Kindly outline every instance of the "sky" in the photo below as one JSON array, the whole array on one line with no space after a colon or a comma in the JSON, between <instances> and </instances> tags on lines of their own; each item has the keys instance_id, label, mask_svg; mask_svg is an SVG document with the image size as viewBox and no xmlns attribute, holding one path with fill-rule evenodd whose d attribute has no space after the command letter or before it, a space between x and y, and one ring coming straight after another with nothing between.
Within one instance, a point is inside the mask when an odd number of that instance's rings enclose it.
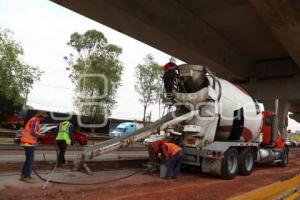
<instances>
[{"instance_id":1,"label":"sky","mask_svg":"<svg viewBox=\"0 0 300 200\"><path fill-rule=\"evenodd\" d=\"M95 29L103 32L109 42L122 47L123 52L120 58L124 65L124 71L122 77L122 85L118 90L117 96L118 102L112 113L112 117L120 118L141 119L143 114L143 107L138 101L138 95L134 89L135 78L134 76L135 66L142 62L146 54L152 54L157 62L161 64L168 62L170 56L162 52L136 40L85 17L49 1L33 0L0 0L0 25L2 29L6 28L10 30L14 33L13 38L20 42L25 52L24 61L28 64L39 67L44 73L39 82L35 83L28 97L28 104L36 108L48 110L65 112L74 111L73 103L74 93L74 87L69 77L70 72L66 70L67 65L63 58L73 51L67 44L71 34L75 32L83 33L88 30ZM149 111L151 111L154 118L158 118L158 106L152 106Z\"/></svg>"},{"instance_id":2,"label":"sky","mask_svg":"<svg viewBox=\"0 0 300 200\"><path fill-rule=\"evenodd\" d=\"M74 88L73 84L69 78L70 71L66 70L67 65L63 57L72 53L72 49L66 45L71 34L75 32L83 33L88 30L93 29L103 32L109 42L122 47L123 52L120 58L124 65L124 71L122 77L122 86L118 89L117 98L117 104L112 113L112 117L128 119L141 119L143 114L143 107L138 101L139 96L134 89L135 78L134 76L135 66L142 62L146 54L152 54L157 63L163 64L169 61L170 55L162 52L145 44L101 24L67 9L49 1L43 0L0 0L0 27L3 29L8 29L14 33L13 38L20 43L24 50L25 54L23 58L24 62L30 65L38 66L44 73L40 81L35 83L28 97L28 104L35 108L53 111L67 112L71 112L75 110L73 105L74 95ZM158 118L158 105L149 107L154 119ZM289 120L289 125L292 130L300 130L300 125L293 120ZM178 64L183 63L179 59Z\"/></svg>"}]
</instances>

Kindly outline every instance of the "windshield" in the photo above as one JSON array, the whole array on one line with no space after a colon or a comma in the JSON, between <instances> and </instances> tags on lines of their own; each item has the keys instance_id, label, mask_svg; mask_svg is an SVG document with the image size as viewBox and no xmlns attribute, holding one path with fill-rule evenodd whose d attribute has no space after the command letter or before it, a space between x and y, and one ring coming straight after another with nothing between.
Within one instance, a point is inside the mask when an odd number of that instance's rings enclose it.
<instances>
[{"instance_id":1,"label":"windshield","mask_svg":"<svg viewBox=\"0 0 300 200\"><path fill-rule=\"evenodd\" d=\"M116 128L115 131L118 132L124 132L124 128Z\"/></svg>"}]
</instances>

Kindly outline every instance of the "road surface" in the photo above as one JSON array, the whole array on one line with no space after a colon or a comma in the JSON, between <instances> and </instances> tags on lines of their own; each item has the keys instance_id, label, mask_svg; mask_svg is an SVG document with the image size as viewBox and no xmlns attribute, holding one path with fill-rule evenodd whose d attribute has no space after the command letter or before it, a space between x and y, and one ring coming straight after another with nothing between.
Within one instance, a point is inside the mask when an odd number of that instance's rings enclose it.
<instances>
[{"instance_id":1,"label":"road surface","mask_svg":"<svg viewBox=\"0 0 300 200\"><path fill-rule=\"evenodd\" d=\"M51 184L48 189L44 191L40 189L43 182L37 180L35 184L28 184L19 182L17 172L12 172L2 171L0 174L0 199L20 199L25 200L30 199L43 199L47 200L60 199L86 199L84 200L109 199L131 200L140 199L156 199L165 200L174 199L178 200L195 199L212 199L216 200L227 199L272 183L289 178L300 172L300 148L297 149L291 149L290 156L290 162L287 168L283 168L273 165L256 165L253 173L249 177L238 176L233 180L223 180L215 176L203 174L197 169L188 170L184 170L178 180L163 180L156 176L152 176L147 174L139 173L127 178L104 184L99 183L95 185L95 182L118 179L121 177L127 176L134 172L135 168L130 168L126 169L126 165L121 169L116 168L108 170L101 170L97 171L91 176L76 172L71 172L66 169L60 169L55 175L55 180L60 180L84 183L91 183L94 185L84 186L63 185ZM49 170L44 173L49 173Z\"/></svg>"}]
</instances>

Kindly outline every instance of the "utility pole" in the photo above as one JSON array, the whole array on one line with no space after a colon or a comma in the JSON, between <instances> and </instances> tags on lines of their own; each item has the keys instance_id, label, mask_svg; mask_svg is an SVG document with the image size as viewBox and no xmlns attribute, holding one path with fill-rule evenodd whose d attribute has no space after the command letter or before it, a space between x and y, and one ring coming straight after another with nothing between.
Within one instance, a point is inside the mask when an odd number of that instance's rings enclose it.
<instances>
[{"instance_id":1,"label":"utility pole","mask_svg":"<svg viewBox=\"0 0 300 200\"><path fill-rule=\"evenodd\" d=\"M26 109L27 105L28 98L29 90L27 87L25 95L25 100L23 105L23 109Z\"/></svg>"}]
</instances>

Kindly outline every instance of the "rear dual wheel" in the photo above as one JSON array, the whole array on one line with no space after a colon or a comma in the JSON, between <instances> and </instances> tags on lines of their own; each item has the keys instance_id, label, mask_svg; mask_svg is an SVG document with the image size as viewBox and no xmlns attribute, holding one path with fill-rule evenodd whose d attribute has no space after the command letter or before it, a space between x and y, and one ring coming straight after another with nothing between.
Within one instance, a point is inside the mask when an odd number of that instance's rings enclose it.
<instances>
[{"instance_id":1,"label":"rear dual wheel","mask_svg":"<svg viewBox=\"0 0 300 200\"><path fill-rule=\"evenodd\" d=\"M254 164L254 153L252 148L242 148L240 152L235 148L230 148L225 152L224 157L222 160L221 177L224 179L228 180L232 179L238 174L242 175L243 176L247 176L251 174L253 170Z\"/></svg>"},{"instance_id":2,"label":"rear dual wheel","mask_svg":"<svg viewBox=\"0 0 300 200\"><path fill-rule=\"evenodd\" d=\"M222 160L221 175L222 178L228 180L232 179L237 175L239 168L239 153L237 149L235 148L230 148L225 152L224 157Z\"/></svg>"},{"instance_id":3,"label":"rear dual wheel","mask_svg":"<svg viewBox=\"0 0 300 200\"><path fill-rule=\"evenodd\" d=\"M254 153L252 148L245 148L241 150L239 156L240 165L239 168L239 174L243 176L247 176L251 174L253 170L254 164Z\"/></svg>"}]
</instances>

